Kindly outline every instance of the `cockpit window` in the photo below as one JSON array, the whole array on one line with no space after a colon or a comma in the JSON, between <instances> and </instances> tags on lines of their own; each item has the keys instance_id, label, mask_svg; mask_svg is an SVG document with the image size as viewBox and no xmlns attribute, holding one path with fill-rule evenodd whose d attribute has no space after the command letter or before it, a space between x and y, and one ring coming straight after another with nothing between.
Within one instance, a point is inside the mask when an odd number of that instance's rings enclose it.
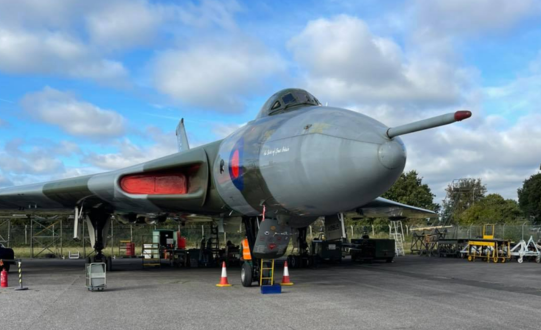
<instances>
[{"instance_id":1,"label":"cockpit window","mask_svg":"<svg viewBox=\"0 0 541 330\"><path fill-rule=\"evenodd\" d=\"M306 91L301 89L285 89L271 96L265 103L261 109L257 117L258 118L275 115L300 109L300 108L312 106L321 106L321 103L312 95Z\"/></svg>"},{"instance_id":2,"label":"cockpit window","mask_svg":"<svg viewBox=\"0 0 541 330\"><path fill-rule=\"evenodd\" d=\"M282 96L283 103L286 104L286 105L290 103L295 102L295 99L291 93L286 94L283 98Z\"/></svg>"}]
</instances>

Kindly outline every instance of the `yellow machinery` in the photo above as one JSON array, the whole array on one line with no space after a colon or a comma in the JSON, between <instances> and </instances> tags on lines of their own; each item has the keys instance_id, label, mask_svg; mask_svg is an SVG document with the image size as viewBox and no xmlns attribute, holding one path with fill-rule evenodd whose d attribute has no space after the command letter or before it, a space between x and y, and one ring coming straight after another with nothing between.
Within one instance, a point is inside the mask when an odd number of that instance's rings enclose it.
<instances>
[{"instance_id":1,"label":"yellow machinery","mask_svg":"<svg viewBox=\"0 0 541 330\"><path fill-rule=\"evenodd\" d=\"M483 238L470 240L469 241L467 249L467 255L468 261L474 261L478 258L489 262L491 261L495 263L501 262L503 263L510 259L510 242L507 240L498 239L494 238L495 229L495 225L491 224L483 225Z\"/></svg>"}]
</instances>

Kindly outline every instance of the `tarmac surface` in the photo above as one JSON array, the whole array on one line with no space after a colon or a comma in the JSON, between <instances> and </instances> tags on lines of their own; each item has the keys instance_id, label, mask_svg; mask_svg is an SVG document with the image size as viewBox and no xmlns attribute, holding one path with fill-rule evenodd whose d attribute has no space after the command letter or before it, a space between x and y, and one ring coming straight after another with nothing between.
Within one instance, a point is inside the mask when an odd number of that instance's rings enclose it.
<instances>
[{"instance_id":1,"label":"tarmac surface","mask_svg":"<svg viewBox=\"0 0 541 330\"><path fill-rule=\"evenodd\" d=\"M531 262L498 264L480 262L470 263L462 259L447 259L408 256L395 259L394 263L357 264L346 261L339 265L325 265L317 269L289 269L294 286L284 287L282 295L262 295L258 287L244 288L240 283L240 268L228 268L229 282L234 286L227 288L217 288L221 269L172 269L168 268L141 270L141 260L117 259L114 264L115 271L107 273L107 289L102 292L88 292L85 286L84 260L23 260L24 284L29 291L15 291L18 275L12 270L9 277L10 287L0 289L0 310L3 317L1 329L274 329L541 329L539 310L541 303L541 265ZM277 278L281 279L281 269L277 273Z\"/></svg>"}]
</instances>

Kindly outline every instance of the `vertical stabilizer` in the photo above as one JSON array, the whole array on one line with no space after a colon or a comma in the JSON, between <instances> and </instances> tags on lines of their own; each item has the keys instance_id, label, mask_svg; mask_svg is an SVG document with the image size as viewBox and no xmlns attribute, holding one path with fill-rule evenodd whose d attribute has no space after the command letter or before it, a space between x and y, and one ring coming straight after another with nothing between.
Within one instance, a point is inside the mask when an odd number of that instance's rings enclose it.
<instances>
[{"instance_id":1,"label":"vertical stabilizer","mask_svg":"<svg viewBox=\"0 0 541 330\"><path fill-rule=\"evenodd\" d=\"M177 126L176 131L177 140L178 144L178 150L179 152L189 150L189 144L184 125L184 119L182 118Z\"/></svg>"}]
</instances>

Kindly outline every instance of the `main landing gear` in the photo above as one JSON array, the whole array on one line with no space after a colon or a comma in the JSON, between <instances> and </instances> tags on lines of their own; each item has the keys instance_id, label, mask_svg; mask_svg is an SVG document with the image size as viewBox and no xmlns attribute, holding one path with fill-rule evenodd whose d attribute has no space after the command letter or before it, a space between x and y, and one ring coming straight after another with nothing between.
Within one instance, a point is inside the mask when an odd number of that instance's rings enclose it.
<instances>
[{"instance_id":1,"label":"main landing gear","mask_svg":"<svg viewBox=\"0 0 541 330\"><path fill-rule=\"evenodd\" d=\"M260 260L252 257L252 260L245 260L242 265L241 272L241 282L244 287L250 287L255 282L259 282L260 274L259 266ZM250 250L253 251L257 235L257 217L243 217L242 220L244 224L247 238Z\"/></svg>"},{"instance_id":2,"label":"main landing gear","mask_svg":"<svg viewBox=\"0 0 541 330\"><path fill-rule=\"evenodd\" d=\"M293 251L297 250L297 254L292 254L288 256L288 266L291 268L298 268L311 267L316 264L314 259L309 253L309 247L306 239L307 235L307 227L298 229L298 237L297 241L293 243L294 249Z\"/></svg>"},{"instance_id":3,"label":"main landing gear","mask_svg":"<svg viewBox=\"0 0 541 330\"><path fill-rule=\"evenodd\" d=\"M92 257L87 257L87 263L93 263L102 262L106 264L106 271L112 271L113 267L112 262L112 258L105 256L102 252L105 247L105 242L104 238L109 229L111 221L111 214L101 209L92 209L87 215L86 220L89 233L89 237L96 254Z\"/></svg>"}]
</instances>

